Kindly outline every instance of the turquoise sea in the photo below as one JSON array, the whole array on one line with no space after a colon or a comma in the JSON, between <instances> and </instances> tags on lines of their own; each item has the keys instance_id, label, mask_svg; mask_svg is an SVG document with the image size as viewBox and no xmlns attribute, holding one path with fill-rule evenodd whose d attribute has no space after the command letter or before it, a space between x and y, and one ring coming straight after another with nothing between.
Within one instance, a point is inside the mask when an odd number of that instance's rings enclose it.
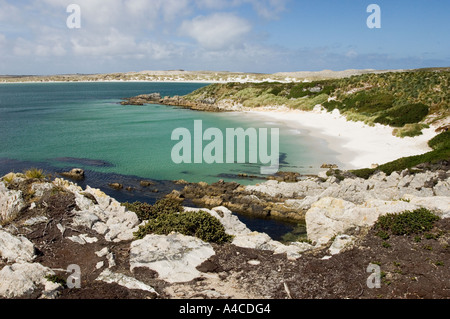
<instances>
[{"instance_id":1,"label":"turquoise sea","mask_svg":"<svg viewBox=\"0 0 450 319\"><path fill-rule=\"evenodd\" d=\"M295 129L283 127L283 123L242 113L207 113L160 105L130 106L120 106L121 98L156 92L160 92L162 96L185 95L205 85L196 83L171 83L109 82L105 83L32 83L0 84L0 174L32 167L41 167L53 173L77 167L83 168L89 173L85 183L95 187L106 188L107 182L145 179L158 180L168 188L167 181L183 179L189 182L204 181L210 183L220 180L236 181L242 184L261 182L260 180L236 179L239 173L258 175L262 164L175 164L171 158L171 150L177 142L171 140L172 131L177 128L186 128L193 131L194 120L202 120L203 128L218 128L224 132L228 128L280 128L280 171L296 171L303 174L316 173L322 162L336 162L336 155L328 149L324 141L310 138L302 128ZM144 193L128 193L105 189L104 191L121 200L143 199Z\"/></svg>"}]
</instances>

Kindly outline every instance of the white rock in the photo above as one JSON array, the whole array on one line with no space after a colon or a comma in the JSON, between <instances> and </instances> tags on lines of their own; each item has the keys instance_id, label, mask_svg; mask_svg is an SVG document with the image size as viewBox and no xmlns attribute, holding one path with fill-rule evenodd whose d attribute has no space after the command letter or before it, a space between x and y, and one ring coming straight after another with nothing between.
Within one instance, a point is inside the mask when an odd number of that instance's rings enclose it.
<instances>
[{"instance_id":1,"label":"white rock","mask_svg":"<svg viewBox=\"0 0 450 319\"><path fill-rule=\"evenodd\" d=\"M251 232L249 233L243 234L235 236L232 242L232 244L239 247L256 249L260 249L265 245L272 240L268 234L264 233L255 232Z\"/></svg>"},{"instance_id":2,"label":"white rock","mask_svg":"<svg viewBox=\"0 0 450 319\"><path fill-rule=\"evenodd\" d=\"M248 264L256 266L256 265L260 265L261 262L258 260L251 260L247 261Z\"/></svg>"},{"instance_id":3,"label":"white rock","mask_svg":"<svg viewBox=\"0 0 450 319\"><path fill-rule=\"evenodd\" d=\"M75 216L73 218L72 225L75 227L83 227L92 228L93 224L99 221L99 217L95 214L89 211L77 211Z\"/></svg>"},{"instance_id":4,"label":"white rock","mask_svg":"<svg viewBox=\"0 0 450 319\"><path fill-rule=\"evenodd\" d=\"M46 216L36 216L38 217L34 217L30 218L23 222L23 225L26 226L32 226L38 224L43 223L49 220L48 219Z\"/></svg>"},{"instance_id":5,"label":"white rock","mask_svg":"<svg viewBox=\"0 0 450 319\"><path fill-rule=\"evenodd\" d=\"M67 238L72 241L79 244L83 245L87 243L93 243L98 241L98 238L94 237L90 237L86 234L80 234L80 235L68 237Z\"/></svg>"},{"instance_id":6,"label":"white rock","mask_svg":"<svg viewBox=\"0 0 450 319\"><path fill-rule=\"evenodd\" d=\"M45 282L44 292L43 290L41 297L40 295L40 299L56 299L59 294L59 291L63 288L60 284L47 280Z\"/></svg>"},{"instance_id":7,"label":"white rock","mask_svg":"<svg viewBox=\"0 0 450 319\"><path fill-rule=\"evenodd\" d=\"M94 224L92 228L94 230L101 235L105 235L108 231L108 229L107 225L103 222L98 222Z\"/></svg>"},{"instance_id":8,"label":"white rock","mask_svg":"<svg viewBox=\"0 0 450 319\"><path fill-rule=\"evenodd\" d=\"M159 294L153 288L138 280L132 277L130 277L120 273L112 273L109 269L105 269L99 276L96 280L101 281L108 283L116 283L129 289L135 289L147 291L152 293Z\"/></svg>"},{"instance_id":9,"label":"white rock","mask_svg":"<svg viewBox=\"0 0 450 319\"><path fill-rule=\"evenodd\" d=\"M433 187L434 193L437 196L445 196L449 197L450 195L450 184L448 180L448 179L445 181L440 181Z\"/></svg>"},{"instance_id":10,"label":"white rock","mask_svg":"<svg viewBox=\"0 0 450 319\"><path fill-rule=\"evenodd\" d=\"M114 257L114 255L111 251L109 254L108 252L107 259L108 263L108 267L111 268L117 265L116 264Z\"/></svg>"},{"instance_id":11,"label":"white rock","mask_svg":"<svg viewBox=\"0 0 450 319\"><path fill-rule=\"evenodd\" d=\"M25 203L22 197L22 192L20 191L10 190L5 186L4 182L0 182L0 221L8 220L18 213L25 205Z\"/></svg>"},{"instance_id":12,"label":"white rock","mask_svg":"<svg viewBox=\"0 0 450 319\"><path fill-rule=\"evenodd\" d=\"M61 224L59 223L56 225L57 227L60 231L63 236L66 228Z\"/></svg>"},{"instance_id":13,"label":"white rock","mask_svg":"<svg viewBox=\"0 0 450 319\"><path fill-rule=\"evenodd\" d=\"M450 197L439 196L427 197L419 197L411 195L405 195L403 199L409 200L410 203L418 206L423 207L432 211L442 218L450 218Z\"/></svg>"},{"instance_id":14,"label":"white rock","mask_svg":"<svg viewBox=\"0 0 450 319\"><path fill-rule=\"evenodd\" d=\"M336 236L336 237L329 249L329 253L332 255L335 255L339 253L344 249L349 247L352 245L356 238L352 236L347 235L343 234L345 235L340 235Z\"/></svg>"},{"instance_id":15,"label":"white rock","mask_svg":"<svg viewBox=\"0 0 450 319\"><path fill-rule=\"evenodd\" d=\"M104 266L104 262L102 261L98 262L96 265L96 269L99 269L103 267Z\"/></svg>"},{"instance_id":16,"label":"white rock","mask_svg":"<svg viewBox=\"0 0 450 319\"><path fill-rule=\"evenodd\" d=\"M307 212L305 217L307 229L308 239L319 244L326 244L333 236L345 233L349 230L360 227L370 227L376 222L379 216L389 213L398 213L407 210L413 210L419 208L418 206L413 204L402 201L396 201L370 200L360 205L356 205L350 202L340 199L325 197L312 205L311 209Z\"/></svg>"},{"instance_id":17,"label":"white rock","mask_svg":"<svg viewBox=\"0 0 450 319\"><path fill-rule=\"evenodd\" d=\"M103 257L107 255L109 251L108 248L109 247L105 247L99 251L95 252L95 254L99 257Z\"/></svg>"},{"instance_id":18,"label":"white rock","mask_svg":"<svg viewBox=\"0 0 450 319\"><path fill-rule=\"evenodd\" d=\"M5 266L0 272L0 296L7 298L12 298L25 296L31 294L36 289L38 284L43 284L47 281L44 277L49 274L54 274L51 270L38 263L16 263L9 266Z\"/></svg>"},{"instance_id":19,"label":"white rock","mask_svg":"<svg viewBox=\"0 0 450 319\"><path fill-rule=\"evenodd\" d=\"M177 233L173 233L167 236L159 235L148 235L140 240L132 241L130 251L130 269L132 270L137 267L146 267L157 272L160 278L171 283L191 281L202 274L195 268L215 254L214 250L211 245L197 238L186 236Z\"/></svg>"},{"instance_id":20,"label":"white rock","mask_svg":"<svg viewBox=\"0 0 450 319\"><path fill-rule=\"evenodd\" d=\"M34 245L27 238L19 236L15 236L5 231L0 229L0 256L5 259L9 262L29 262L33 260L35 256L34 251Z\"/></svg>"},{"instance_id":21,"label":"white rock","mask_svg":"<svg viewBox=\"0 0 450 319\"><path fill-rule=\"evenodd\" d=\"M49 183L45 182L45 183L36 182L31 185L31 189L34 193L34 196L38 197L42 197L44 194L46 192L50 191L55 187L53 183Z\"/></svg>"}]
</instances>

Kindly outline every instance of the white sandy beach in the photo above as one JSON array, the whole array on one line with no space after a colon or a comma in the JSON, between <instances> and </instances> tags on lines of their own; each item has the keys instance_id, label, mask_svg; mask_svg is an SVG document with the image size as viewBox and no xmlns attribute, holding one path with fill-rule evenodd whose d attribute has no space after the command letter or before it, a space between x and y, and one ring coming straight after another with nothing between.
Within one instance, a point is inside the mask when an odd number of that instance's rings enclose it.
<instances>
[{"instance_id":1,"label":"white sandy beach","mask_svg":"<svg viewBox=\"0 0 450 319\"><path fill-rule=\"evenodd\" d=\"M431 150L428 145L427 142L437 134L432 126L428 129L423 129L423 135L412 138L412 137L399 138L392 135L393 128L378 124L371 126L367 125L362 122L357 122L347 121L345 117L336 112L332 113L317 110L308 112L277 107L260 110L256 111L252 110L246 112L256 115L259 115L275 121L279 121L290 127L300 130L307 130L310 136L324 139L329 143L329 148L339 153L338 158L341 162L347 165L341 169L369 168L373 164L380 165L397 159L402 157L422 154Z\"/></svg>"}]
</instances>

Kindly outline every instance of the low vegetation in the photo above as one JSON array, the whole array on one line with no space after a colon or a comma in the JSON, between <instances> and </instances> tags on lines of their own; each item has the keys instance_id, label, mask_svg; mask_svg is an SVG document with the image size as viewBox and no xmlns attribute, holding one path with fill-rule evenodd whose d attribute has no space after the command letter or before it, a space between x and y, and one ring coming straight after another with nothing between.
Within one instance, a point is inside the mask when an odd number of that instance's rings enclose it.
<instances>
[{"instance_id":1,"label":"low vegetation","mask_svg":"<svg viewBox=\"0 0 450 319\"><path fill-rule=\"evenodd\" d=\"M42 169L32 168L30 169L25 171L24 174L26 178L31 179L37 179L42 180L46 178L47 178L47 176Z\"/></svg>"},{"instance_id":2,"label":"low vegetation","mask_svg":"<svg viewBox=\"0 0 450 319\"><path fill-rule=\"evenodd\" d=\"M281 83L277 82L213 84L195 91L184 98L194 101L213 100L217 102L225 100L241 104L245 107L253 108L267 106L284 106L295 109L312 110L316 105L320 104L329 112L337 109L351 121L362 121L370 125L380 124L392 126L395 130L395 134L400 137L415 136L422 134L422 130L435 121L448 116L450 90L449 89L450 69L445 68L414 70L406 72L371 73L344 78L323 80L299 83Z\"/></svg>"},{"instance_id":3,"label":"low vegetation","mask_svg":"<svg viewBox=\"0 0 450 319\"><path fill-rule=\"evenodd\" d=\"M398 236L405 235L422 234L432 229L435 222L441 219L425 208L421 208L413 211L406 211L399 214L388 214L380 216L374 227L379 231L378 236L385 240L389 239L390 235L394 235Z\"/></svg>"},{"instance_id":4,"label":"low vegetation","mask_svg":"<svg viewBox=\"0 0 450 319\"><path fill-rule=\"evenodd\" d=\"M145 221L134 234L135 238L140 239L144 238L148 234L168 235L173 232L177 232L189 236L193 236L207 242L221 244L232 241L232 236L227 234L223 226L218 219L206 212L202 211L185 211L180 202L170 199L165 198L156 202L153 206L145 203L136 202L132 204L126 203L123 205L130 210L135 212L141 220Z\"/></svg>"}]
</instances>

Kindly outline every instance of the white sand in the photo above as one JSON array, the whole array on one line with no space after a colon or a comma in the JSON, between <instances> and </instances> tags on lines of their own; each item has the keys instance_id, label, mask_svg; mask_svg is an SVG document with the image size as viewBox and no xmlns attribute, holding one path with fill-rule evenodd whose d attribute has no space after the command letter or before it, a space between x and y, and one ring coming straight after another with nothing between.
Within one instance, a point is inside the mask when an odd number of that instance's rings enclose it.
<instances>
[{"instance_id":1,"label":"white sand","mask_svg":"<svg viewBox=\"0 0 450 319\"><path fill-rule=\"evenodd\" d=\"M308 112L304 111L292 110L285 108L271 108L257 111L250 110L245 112L257 115L263 116L274 120L283 122L287 126L300 130L302 133L302 128L308 130L310 136L321 138L327 141L331 149L339 153L338 160L346 165L343 169L366 168L374 164L380 165L397 159L402 157L422 154L431 150L428 145L427 142L437 134L432 126L428 129L423 129L423 135L412 138L410 137L400 138L392 135L393 128L378 124L372 127L367 125L362 122L356 122L348 121L337 112L331 113L324 111L314 111Z\"/></svg>"}]
</instances>

